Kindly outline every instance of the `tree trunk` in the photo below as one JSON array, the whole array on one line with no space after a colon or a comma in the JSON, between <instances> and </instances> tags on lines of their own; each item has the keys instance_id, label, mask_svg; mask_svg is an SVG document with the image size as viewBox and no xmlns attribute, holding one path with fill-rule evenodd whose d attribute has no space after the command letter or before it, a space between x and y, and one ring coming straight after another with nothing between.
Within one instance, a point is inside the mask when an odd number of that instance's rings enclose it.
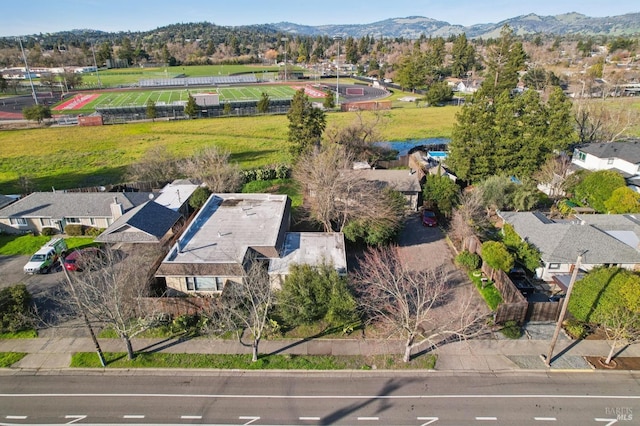
<instances>
[{"instance_id":1,"label":"tree trunk","mask_svg":"<svg viewBox=\"0 0 640 426\"><path fill-rule=\"evenodd\" d=\"M613 344L611 344L611 347L608 355L605 361L605 365L609 365L613 357L616 347L616 342L613 342Z\"/></svg>"},{"instance_id":2,"label":"tree trunk","mask_svg":"<svg viewBox=\"0 0 640 426\"><path fill-rule=\"evenodd\" d=\"M259 341L256 339L254 339L252 346L252 362L257 362L258 360L258 347Z\"/></svg>"},{"instance_id":3,"label":"tree trunk","mask_svg":"<svg viewBox=\"0 0 640 426\"><path fill-rule=\"evenodd\" d=\"M123 339L125 343L127 351L127 354L128 360L133 360L135 356L134 353L132 346L132 344L130 339L128 336L124 336Z\"/></svg>"},{"instance_id":4,"label":"tree trunk","mask_svg":"<svg viewBox=\"0 0 640 426\"><path fill-rule=\"evenodd\" d=\"M403 357L403 361L407 363L409 362L411 358L411 354L412 346L414 340L414 336L412 335L407 338L405 349L405 352Z\"/></svg>"}]
</instances>

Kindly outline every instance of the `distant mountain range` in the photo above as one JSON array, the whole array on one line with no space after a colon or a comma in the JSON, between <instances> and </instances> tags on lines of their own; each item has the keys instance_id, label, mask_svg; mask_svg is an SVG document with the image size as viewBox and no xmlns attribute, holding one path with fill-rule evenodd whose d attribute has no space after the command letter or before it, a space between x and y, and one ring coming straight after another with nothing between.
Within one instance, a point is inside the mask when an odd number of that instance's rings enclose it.
<instances>
[{"instance_id":1,"label":"distant mountain range","mask_svg":"<svg viewBox=\"0 0 640 426\"><path fill-rule=\"evenodd\" d=\"M640 13L636 13L600 18L595 18L573 12L554 16L540 16L536 14L523 15L505 20L497 23L477 24L470 26L455 25L425 17L416 16L401 18L394 18L368 24L306 26L288 22L267 24L283 32L304 35L331 35L350 36L358 38L365 36L416 39L422 35L447 37L454 34L466 33L468 38L494 38L499 36L500 30L505 24L511 25L517 35L538 34L549 34L566 35L570 34L593 35L625 35L640 34Z\"/></svg>"}]
</instances>

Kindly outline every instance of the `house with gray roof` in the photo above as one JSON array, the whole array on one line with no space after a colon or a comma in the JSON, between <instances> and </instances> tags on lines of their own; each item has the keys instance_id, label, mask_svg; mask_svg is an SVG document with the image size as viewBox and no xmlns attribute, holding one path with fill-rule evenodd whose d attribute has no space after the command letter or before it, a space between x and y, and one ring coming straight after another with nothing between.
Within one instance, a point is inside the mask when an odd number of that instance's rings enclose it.
<instances>
[{"instance_id":1,"label":"house with gray roof","mask_svg":"<svg viewBox=\"0 0 640 426\"><path fill-rule=\"evenodd\" d=\"M621 174L625 179L629 187L640 193L640 139L629 139L624 141L605 143L595 143L583 144L575 148L572 160L572 164L580 168L593 171L608 170L614 170Z\"/></svg>"},{"instance_id":2,"label":"house with gray roof","mask_svg":"<svg viewBox=\"0 0 640 426\"><path fill-rule=\"evenodd\" d=\"M538 212L498 212L499 216L507 223L512 225L517 234L524 240L535 246L541 253L541 265L536 272L537 276L546 281L554 281L554 277L572 273L578 254L583 253L581 269L587 271L598 266L617 266L631 270L636 269L640 263L640 251L637 243L640 239L640 226L627 215L585 215L576 220L553 220Z\"/></svg>"},{"instance_id":3,"label":"house with gray roof","mask_svg":"<svg viewBox=\"0 0 640 426\"><path fill-rule=\"evenodd\" d=\"M161 243L167 240L173 236L182 221L182 215L178 212L159 204L154 201L149 201L131 209L118 218L101 234L97 237L95 241L108 244L123 243L133 244L134 243Z\"/></svg>"},{"instance_id":4,"label":"house with gray roof","mask_svg":"<svg viewBox=\"0 0 640 426\"><path fill-rule=\"evenodd\" d=\"M347 171L357 177L362 178L368 181L373 182L380 188L389 187L403 194L406 200L406 204L407 208L414 210L418 209L422 191L419 174L416 171L407 169L399 170L369 169L360 169Z\"/></svg>"},{"instance_id":5,"label":"house with gray roof","mask_svg":"<svg viewBox=\"0 0 640 426\"><path fill-rule=\"evenodd\" d=\"M28 232L41 233L44 228L53 228L58 232L64 232L65 225L72 224L82 225L98 228L106 228L125 213L137 206L141 205L156 195L152 193L132 192L111 193L95 192L67 192L35 192L5 207L0 210L0 230L7 233L23 233Z\"/></svg>"},{"instance_id":6,"label":"house with gray roof","mask_svg":"<svg viewBox=\"0 0 640 426\"><path fill-rule=\"evenodd\" d=\"M277 287L288 273L290 264L299 263L317 265L323 262L331 262L338 271L346 270L346 261L344 239L341 233L335 234L316 233L319 236L310 236L305 233L289 233L291 203L288 196L276 194L212 194L164 258L155 275L164 279L170 296L192 295L219 295L228 283L241 282L249 260L255 257L268 264L272 286Z\"/></svg>"}]
</instances>

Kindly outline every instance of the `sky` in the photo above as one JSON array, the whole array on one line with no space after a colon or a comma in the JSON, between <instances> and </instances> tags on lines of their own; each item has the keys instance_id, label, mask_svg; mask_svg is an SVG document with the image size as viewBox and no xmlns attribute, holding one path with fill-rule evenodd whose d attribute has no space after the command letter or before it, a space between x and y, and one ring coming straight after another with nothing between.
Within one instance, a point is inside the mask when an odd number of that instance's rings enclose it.
<instances>
[{"instance_id":1,"label":"sky","mask_svg":"<svg viewBox=\"0 0 640 426\"><path fill-rule=\"evenodd\" d=\"M20 1L6 1L2 4L0 20L0 36L13 36L81 29L92 29L110 32L125 31L145 31L171 24L208 21L217 25L232 26L274 23L285 21L312 26L332 24L366 24L391 18L422 16L464 26L481 23L496 23L506 19L530 13L546 16L572 12L577 12L593 17L613 16L640 11L639 0L617 0L613 2L598 0L497 0L493 1L477 0L321 0L314 1L296 0L80 0L27 0L24 4Z\"/></svg>"}]
</instances>

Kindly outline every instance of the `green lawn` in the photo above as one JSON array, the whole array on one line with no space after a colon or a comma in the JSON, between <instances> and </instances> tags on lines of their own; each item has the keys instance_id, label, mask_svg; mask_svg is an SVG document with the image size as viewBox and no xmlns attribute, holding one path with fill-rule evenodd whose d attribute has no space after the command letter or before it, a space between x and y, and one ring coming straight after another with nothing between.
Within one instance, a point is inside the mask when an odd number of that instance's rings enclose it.
<instances>
[{"instance_id":1,"label":"green lawn","mask_svg":"<svg viewBox=\"0 0 640 426\"><path fill-rule=\"evenodd\" d=\"M22 130L5 130L0 133L0 193L21 193L20 176L28 176L38 190L45 190L102 185L121 182L128 165L138 160L150 149L159 145L167 147L168 151L180 157L188 156L197 150L211 145L215 145L231 153L231 159L245 169L291 162L287 137L288 120L285 115L254 117L235 117L176 121L172 122L151 122L93 127L65 127ZM380 128L383 140L402 140L435 137L450 137L457 107L429 108L413 108L392 109L386 113ZM356 113L329 113L327 117L327 127L344 126L359 119ZM374 113L364 112L361 116L367 119Z\"/></svg>"},{"instance_id":2,"label":"green lawn","mask_svg":"<svg viewBox=\"0 0 640 426\"><path fill-rule=\"evenodd\" d=\"M19 361L27 355L26 353L8 352L0 353L0 368L8 368L15 363Z\"/></svg>"},{"instance_id":3,"label":"green lawn","mask_svg":"<svg viewBox=\"0 0 640 426\"><path fill-rule=\"evenodd\" d=\"M492 281L485 282L484 288L482 284L481 276L475 276L470 272L469 276L473 282L490 309L494 311L503 300L497 288L494 286Z\"/></svg>"},{"instance_id":4,"label":"green lawn","mask_svg":"<svg viewBox=\"0 0 640 426\"><path fill-rule=\"evenodd\" d=\"M307 370L342 370L346 369L361 370L370 370L375 365L376 369L433 369L436 361L435 355L428 355L420 356L408 363L403 362L400 355L385 355L369 357L359 356L309 356L287 355L262 355L256 363L251 362L251 355L191 354L149 353L139 353L134 360L128 361L125 353L112 353L108 352L104 354L107 364L107 368L194 368L251 370L262 369ZM70 367L79 368L102 368L95 352L73 354Z\"/></svg>"},{"instance_id":5,"label":"green lawn","mask_svg":"<svg viewBox=\"0 0 640 426\"><path fill-rule=\"evenodd\" d=\"M9 256L18 255L32 255L53 237L47 236L34 236L30 234L24 235L0 235L0 255L5 255ZM85 247L93 244L94 239L91 237L70 237L65 239L68 247L70 249Z\"/></svg>"}]
</instances>

